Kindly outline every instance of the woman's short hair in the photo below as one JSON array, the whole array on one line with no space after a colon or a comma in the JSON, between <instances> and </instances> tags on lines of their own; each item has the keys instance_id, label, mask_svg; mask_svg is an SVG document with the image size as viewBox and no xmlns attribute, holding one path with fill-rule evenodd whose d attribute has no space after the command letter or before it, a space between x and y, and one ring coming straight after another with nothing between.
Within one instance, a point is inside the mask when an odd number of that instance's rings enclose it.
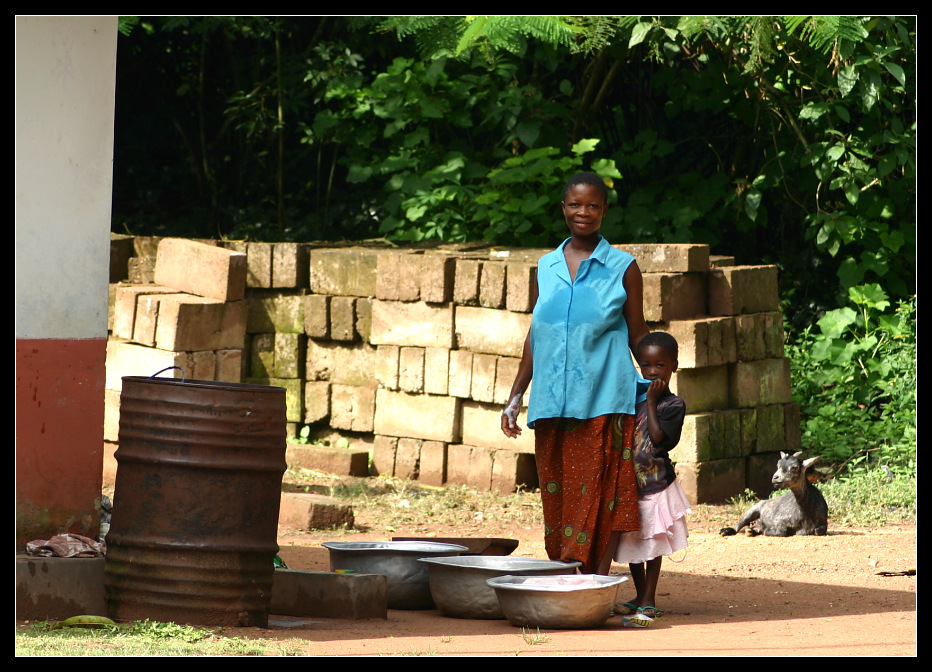
<instances>
[{"instance_id":1,"label":"woman's short hair","mask_svg":"<svg viewBox=\"0 0 932 672\"><path fill-rule=\"evenodd\" d=\"M608 203L608 189L602 177L590 172L580 172L571 177L564 187L563 196L564 201L570 189L578 185L589 185L595 187L601 194L605 202Z\"/></svg>"}]
</instances>

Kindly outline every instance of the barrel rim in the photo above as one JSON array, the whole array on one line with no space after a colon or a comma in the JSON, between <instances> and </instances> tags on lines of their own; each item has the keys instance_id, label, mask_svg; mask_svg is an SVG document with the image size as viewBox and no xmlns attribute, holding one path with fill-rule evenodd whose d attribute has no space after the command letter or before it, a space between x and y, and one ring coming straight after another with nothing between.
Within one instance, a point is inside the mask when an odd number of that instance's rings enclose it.
<instances>
[{"instance_id":1,"label":"barrel rim","mask_svg":"<svg viewBox=\"0 0 932 672\"><path fill-rule=\"evenodd\" d=\"M124 376L120 379L125 383L137 383L198 388L217 389L235 391L278 391L287 392L284 387L246 383L192 379L158 378L152 378L144 376Z\"/></svg>"}]
</instances>

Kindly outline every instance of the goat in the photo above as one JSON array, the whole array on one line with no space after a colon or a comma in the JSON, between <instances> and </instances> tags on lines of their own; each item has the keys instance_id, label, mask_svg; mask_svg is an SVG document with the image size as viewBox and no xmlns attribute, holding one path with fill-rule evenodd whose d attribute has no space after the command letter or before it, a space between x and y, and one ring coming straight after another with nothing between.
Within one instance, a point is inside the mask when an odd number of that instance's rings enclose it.
<instances>
[{"instance_id":1,"label":"goat","mask_svg":"<svg viewBox=\"0 0 932 672\"><path fill-rule=\"evenodd\" d=\"M820 491L807 480L806 469L819 460L818 456L804 460L800 459L801 451L789 456L781 451L776 471L771 479L774 489L787 488L791 491L775 499L759 501L742 516L735 528L721 528L720 536L736 535L743 527L748 527L748 535L763 534L767 536L827 535L828 506Z\"/></svg>"}]
</instances>

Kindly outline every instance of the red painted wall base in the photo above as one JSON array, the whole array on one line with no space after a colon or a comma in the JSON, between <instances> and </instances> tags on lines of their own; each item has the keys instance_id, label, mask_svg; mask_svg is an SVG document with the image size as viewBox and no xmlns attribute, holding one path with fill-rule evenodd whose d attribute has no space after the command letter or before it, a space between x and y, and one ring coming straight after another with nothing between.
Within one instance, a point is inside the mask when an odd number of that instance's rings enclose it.
<instances>
[{"instance_id":1,"label":"red painted wall base","mask_svg":"<svg viewBox=\"0 0 932 672\"><path fill-rule=\"evenodd\" d=\"M16 346L16 546L20 552L28 541L39 538L46 539L57 533L74 532L96 538L98 532L102 475L103 433L106 338L96 339L17 339Z\"/></svg>"}]
</instances>

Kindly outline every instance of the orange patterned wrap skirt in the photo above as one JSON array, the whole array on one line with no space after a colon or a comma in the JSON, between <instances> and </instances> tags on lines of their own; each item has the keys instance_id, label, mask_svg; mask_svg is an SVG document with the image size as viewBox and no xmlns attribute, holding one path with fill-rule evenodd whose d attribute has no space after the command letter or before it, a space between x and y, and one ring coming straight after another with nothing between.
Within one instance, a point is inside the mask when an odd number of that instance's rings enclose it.
<instances>
[{"instance_id":1,"label":"orange patterned wrap skirt","mask_svg":"<svg viewBox=\"0 0 932 672\"><path fill-rule=\"evenodd\" d=\"M582 561L581 573L594 573L607 550L611 533L639 530L637 489L632 460L635 423L632 415L614 414L583 420L554 418L536 420L535 425L535 452L543 505L545 528L545 547L550 560Z\"/></svg>"}]
</instances>

